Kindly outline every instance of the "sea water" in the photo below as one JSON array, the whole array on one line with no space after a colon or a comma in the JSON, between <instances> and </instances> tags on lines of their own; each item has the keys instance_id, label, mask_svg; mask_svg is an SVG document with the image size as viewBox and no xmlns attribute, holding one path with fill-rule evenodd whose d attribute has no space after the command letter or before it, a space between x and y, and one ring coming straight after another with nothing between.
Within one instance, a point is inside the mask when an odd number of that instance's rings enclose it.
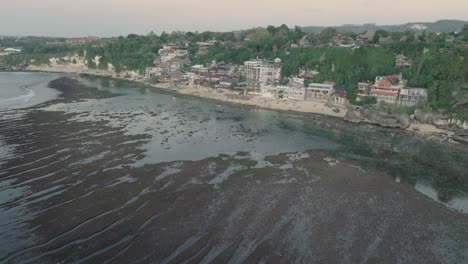
<instances>
[{"instance_id":1,"label":"sea water","mask_svg":"<svg viewBox=\"0 0 468 264\"><path fill-rule=\"evenodd\" d=\"M52 80L58 78L61 74L37 73L13 72L15 73L0 73L0 111L29 107L37 104L42 103L54 98L58 95L57 91L48 87L48 83Z\"/></svg>"}]
</instances>

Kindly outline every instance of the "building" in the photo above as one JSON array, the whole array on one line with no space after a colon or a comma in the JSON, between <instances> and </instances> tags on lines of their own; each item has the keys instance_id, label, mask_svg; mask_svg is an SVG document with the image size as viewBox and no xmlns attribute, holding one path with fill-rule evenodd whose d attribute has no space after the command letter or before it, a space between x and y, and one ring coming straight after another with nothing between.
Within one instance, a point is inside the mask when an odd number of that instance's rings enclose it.
<instances>
[{"instance_id":1,"label":"building","mask_svg":"<svg viewBox=\"0 0 468 264\"><path fill-rule=\"evenodd\" d=\"M369 96L375 97L378 102L384 102L392 104L398 104L402 106L413 106L422 101L427 101L428 95L427 89L423 88L418 88L406 87L407 81L403 79L402 75L381 76L377 76L375 80L375 84L371 86L369 83L358 83L357 98L360 101Z\"/></svg>"},{"instance_id":2,"label":"building","mask_svg":"<svg viewBox=\"0 0 468 264\"><path fill-rule=\"evenodd\" d=\"M375 84L371 87L370 92L370 96L376 97L378 102L385 102L393 104L397 103L398 96L399 92L402 88L406 87L406 80L404 80L401 74L399 75L381 76L377 76L375 80Z\"/></svg>"},{"instance_id":3,"label":"building","mask_svg":"<svg viewBox=\"0 0 468 264\"><path fill-rule=\"evenodd\" d=\"M221 78L219 82L218 88L232 88L237 84L238 80L234 79L226 78Z\"/></svg>"},{"instance_id":4,"label":"building","mask_svg":"<svg viewBox=\"0 0 468 264\"><path fill-rule=\"evenodd\" d=\"M406 56L402 54L399 54L395 56L395 65L398 67L411 67L413 64L412 60L406 57Z\"/></svg>"},{"instance_id":5,"label":"building","mask_svg":"<svg viewBox=\"0 0 468 264\"><path fill-rule=\"evenodd\" d=\"M163 46L163 48L158 50L158 54L160 58L160 61L163 62L169 61L174 59L177 58L183 57L188 55L188 51L180 46L176 44L168 44Z\"/></svg>"},{"instance_id":6,"label":"building","mask_svg":"<svg viewBox=\"0 0 468 264\"><path fill-rule=\"evenodd\" d=\"M375 35L375 31L371 30L368 30L365 34L361 35L360 34L357 38L358 42L365 44L371 44L373 41Z\"/></svg>"},{"instance_id":7,"label":"building","mask_svg":"<svg viewBox=\"0 0 468 264\"><path fill-rule=\"evenodd\" d=\"M191 67L191 72L192 72L200 74L204 74L208 73L209 69L210 68L203 66L205 65L195 65Z\"/></svg>"},{"instance_id":8,"label":"building","mask_svg":"<svg viewBox=\"0 0 468 264\"><path fill-rule=\"evenodd\" d=\"M365 98L369 96L370 96L370 83L360 82L359 82L357 86L356 95L356 99L357 101L361 101Z\"/></svg>"},{"instance_id":9,"label":"building","mask_svg":"<svg viewBox=\"0 0 468 264\"><path fill-rule=\"evenodd\" d=\"M305 93L304 100L323 100L328 101L332 95L333 93L334 87L334 83L310 83L305 89Z\"/></svg>"},{"instance_id":10,"label":"building","mask_svg":"<svg viewBox=\"0 0 468 264\"><path fill-rule=\"evenodd\" d=\"M420 102L422 102L427 101L428 97L428 90L423 88L416 88L406 87L402 89L401 88L398 99L398 104L402 106L406 106L409 107L414 106Z\"/></svg>"},{"instance_id":11,"label":"building","mask_svg":"<svg viewBox=\"0 0 468 264\"><path fill-rule=\"evenodd\" d=\"M246 78L247 82L254 85L261 84L265 85L266 84L273 83L279 80L281 71L281 59L276 59L272 61L264 59L256 59L247 61L244 63L245 69Z\"/></svg>"},{"instance_id":12,"label":"building","mask_svg":"<svg viewBox=\"0 0 468 264\"><path fill-rule=\"evenodd\" d=\"M19 53L23 51L21 49L11 48L7 48L3 50L5 51L4 52L8 53L9 54Z\"/></svg>"},{"instance_id":13,"label":"building","mask_svg":"<svg viewBox=\"0 0 468 264\"><path fill-rule=\"evenodd\" d=\"M91 36L87 36L89 37L72 38L68 38L66 41L67 44L83 44L93 42L99 40L99 38L97 37Z\"/></svg>"},{"instance_id":14,"label":"building","mask_svg":"<svg viewBox=\"0 0 468 264\"><path fill-rule=\"evenodd\" d=\"M330 102L335 105L344 106L348 103L347 96L347 90L348 90L346 85L340 85L342 86L335 87L334 90L332 97Z\"/></svg>"}]
</instances>

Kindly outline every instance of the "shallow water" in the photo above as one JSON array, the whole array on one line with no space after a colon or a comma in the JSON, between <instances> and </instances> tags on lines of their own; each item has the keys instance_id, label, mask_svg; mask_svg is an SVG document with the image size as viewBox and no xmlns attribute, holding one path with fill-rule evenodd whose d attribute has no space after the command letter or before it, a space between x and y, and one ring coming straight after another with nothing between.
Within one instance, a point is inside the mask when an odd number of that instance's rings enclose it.
<instances>
[{"instance_id":1,"label":"shallow water","mask_svg":"<svg viewBox=\"0 0 468 264\"><path fill-rule=\"evenodd\" d=\"M452 232L466 235L462 224L468 217L468 153L466 148L427 141L413 134L368 126L355 126L333 118L257 109L175 94L122 81L73 76L83 84L123 95L104 99L42 105L39 109L3 111L0 116L0 241L15 241L7 246L0 246L0 262L73 262L134 261L141 258L142 262L179 262L190 259L194 262L211 259L219 262L242 261L262 253L262 241L272 241L270 250L280 250L284 257L300 256L296 262L309 262L313 259L312 248L330 257L344 254L349 261L356 253L360 258L400 256L395 262L408 262L414 257L420 257L416 251L407 252L404 248L418 245L419 237L428 237L426 251L447 263L468 260L468 251L463 249L465 238L455 239ZM62 76L53 74L22 73L20 82L17 75L0 75L0 83L14 84L39 83ZM312 240L322 229L322 239L337 245L336 251L328 252ZM389 251L385 248L398 242L404 244ZM399 234L403 239L392 240L391 234ZM49 92L42 96L38 87L35 96L45 98ZM367 249L356 241L369 242ZM456 247L449 245L464 242Z\"/></svg>"},{"instance_id":2,"label":"shallow water","mask_svg":"<svg viewBox=\"0 0 468 264\"><path fill-rule=\"evenodd\" d=\"M0 72L0 111L29 107L37 104L45 102L54 98L58 95L57 91L48 87L49 82L61 76L60 74L42 73L30 73L18 72L10 73Z\"/></svg>"}]
</instances>

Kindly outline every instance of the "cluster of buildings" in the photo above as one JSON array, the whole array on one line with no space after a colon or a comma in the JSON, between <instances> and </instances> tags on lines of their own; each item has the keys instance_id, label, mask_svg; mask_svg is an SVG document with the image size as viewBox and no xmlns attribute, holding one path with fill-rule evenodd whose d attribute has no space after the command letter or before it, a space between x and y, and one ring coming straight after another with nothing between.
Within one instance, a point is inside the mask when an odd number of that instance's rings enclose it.
<instances>
[{"instance_id":1,"label":"cluster of buildings","mask_svg":"<svg viewBox=\"0 0 468 264\"><path fill-rule=\"evenodd\" d=\"M176 44L168 44L163 46L163 48L159 49L158 54L161 62L167 62L173 60L173 59L183 57L188 55L188 52L185 45L184 47Z\"/></svg>"},{"instance_id":2,"label":"cluster of buildings","mask_svg":"<svg viewBox=\"0 0 468 264\"><path fill-rule=\"evenodd\" d=\"M319 73L305 68L300 68L298 75L291 78L291 82L287 85L279 85L281 75L282 63L281 59L270 60L258 58L245 61L242 65L230 64L222 62L214 62L204 65L194 65L188 57L188 45L168 44L158 51L158 57L154 62L155 66L146 68L145 77L149 82L164 82L173 85L183 85L206 86L215 88L228 89L233 92L237 91L243 94L252 93L272 98L298 100L327 102L336 105L347 105L347 86L336 86L334 82L313 83L314 76ZM363 100L367 97L375 97L378 102L383 102L405 106L412 106L427 99L428 94L426 89L407 87L407 83L401 75L377 76L374 83L358 83L357 100ZM412 60L401 54L396 54L395 59L395 64L400 67L412 67ZM214 43L210 42L204 42L199 44L202 53ZM338 36L332 40L339 44L342 36ZM364 41L372 36L361 35L361 39Z\"/></svg>"},{"instance_id":3,"label":"cluster of buildings","mask_svg":"<svg viewBox=\"0 0 468 264\"><path fill-rule=\"evenodd\" d=\"M88 36L88 37L70 38L66 39L66 43L68 44L75 45L80 44L84 44L94 42L99 40L99 38L94 36Z\"/></svg>"},{"instance_id":4,"label":"cluster of buildings","mask_svg":"<svg viewBox=\"0 0 468 264\"><path fill-rule=\"evenodd\" d=\"M428 95L427 89L419 88L407 87L407 82L401 74L400 75L380 76L376 76L374 84L366 83L358 83L357 96L357 100L361 101L368 97L375 97L378 102L383 102L405 106L414 106L420 102L427 101Z\"/></svg>"}]
</instances>

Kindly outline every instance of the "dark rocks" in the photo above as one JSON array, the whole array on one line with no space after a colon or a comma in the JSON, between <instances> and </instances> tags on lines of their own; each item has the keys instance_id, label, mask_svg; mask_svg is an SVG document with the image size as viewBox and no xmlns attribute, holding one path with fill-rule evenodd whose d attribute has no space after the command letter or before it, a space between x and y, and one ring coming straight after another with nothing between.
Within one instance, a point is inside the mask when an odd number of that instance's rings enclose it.
<instances>
[{"instance_id":1,"label":"dark rocks","mask_svg":"<svg viewBox=\"0 0 468 264\"><path fill-rule=\"evenodd\" d=\"M453 136L453 140L458 142L468 144L468 132L467 132L463 130L458 130Z\"/></svg>"},{"instance_id":2,"label":"dark rocks","mask_svg":"<svg viewBox=\"0 0 468 264\"><path fill-rule=\"evenodd\" d=\"M409 127L410 123L410 119L409 115L403 113L401 114L391 114L374 109L368 108L349 108L343 120L354 123L367 123L377 125L384 127L405 129Z\"/></svg>"}]
</instances>

